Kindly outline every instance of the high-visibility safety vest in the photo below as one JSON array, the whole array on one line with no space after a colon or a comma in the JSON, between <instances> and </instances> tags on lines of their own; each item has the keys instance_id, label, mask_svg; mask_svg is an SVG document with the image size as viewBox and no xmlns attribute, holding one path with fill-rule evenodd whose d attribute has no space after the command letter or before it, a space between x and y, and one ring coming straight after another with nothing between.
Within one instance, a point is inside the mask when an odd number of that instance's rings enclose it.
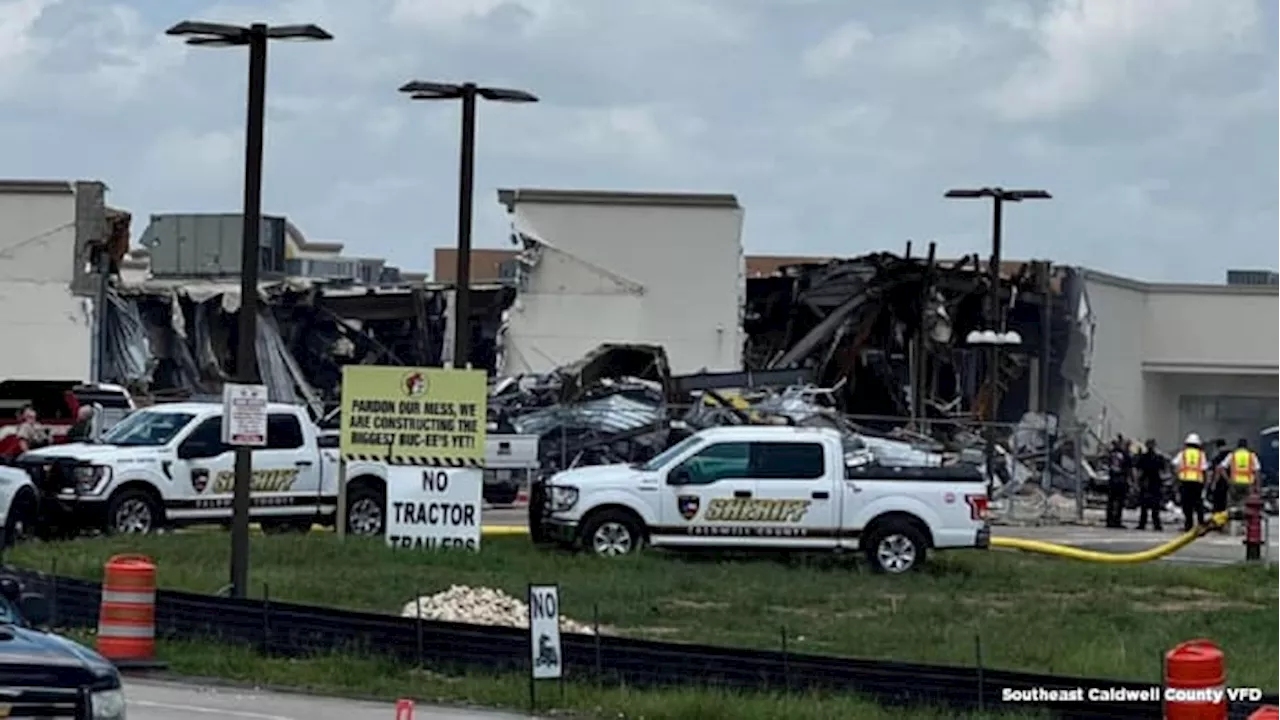
<instances>
[{"instance_id":1,"label":"high-visibility safety vest","mask_svg":"<svg viewBox=\"0 0 1280 720\"><path fill-rule=\"evenodd\" d=\"M1255 456L1253 452L1247 449L1241 448L1234 451L1231 457L1231 479L1234 484L1252 484L1254 477L1254 470L1253 465Z\"/></svg>"},{"instance_id":2,"label":"high-visibility safety vest","mask_svg":"<svg viewBox=\"0 0 1280 720\"><path fill-rule=\"evenodd\" d=\"M1178 470L1178 478L1181 481L1198 482L1204 482L1204 473L1202 468L1203 458L1202 451L1196 448L1187 447L1182 451L1181 464Z\"/></svg>"}]
</instances>

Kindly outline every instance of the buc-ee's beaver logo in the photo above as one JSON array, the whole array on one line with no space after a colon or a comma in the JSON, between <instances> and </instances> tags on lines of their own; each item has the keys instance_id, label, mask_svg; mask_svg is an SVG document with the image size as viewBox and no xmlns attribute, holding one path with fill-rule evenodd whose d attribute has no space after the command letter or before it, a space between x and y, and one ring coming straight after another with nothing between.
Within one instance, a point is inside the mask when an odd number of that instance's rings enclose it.
<instances>
[{"instance_id":1,"label":"buc-ee's beaver logo","mask_svg":"<svg viewBox=\"0 0 1280 720\"><path fill-rule=\"evenodd\" d=\"M423 395L427 392L428 386L427 380L424 373L415 371L405 375L402 381L402 388L405 394L410 397L415 397Z\"/></svg>"}]
</instances>

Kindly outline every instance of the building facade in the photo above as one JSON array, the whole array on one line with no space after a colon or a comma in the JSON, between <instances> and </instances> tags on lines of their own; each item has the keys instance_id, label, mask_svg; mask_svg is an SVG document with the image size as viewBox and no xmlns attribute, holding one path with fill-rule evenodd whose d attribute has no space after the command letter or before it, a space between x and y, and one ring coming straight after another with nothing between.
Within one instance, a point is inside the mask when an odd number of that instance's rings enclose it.
<instances>
[{"instance_id":1,"label":"building facade","mask_svg":"<svg viewBox=\"0 0 1280 720\"><path fill-rule=\"evenodd\" d=\"M96 181L4 180L0 182L0 308L0 334L6 351L0 354L0 380L39 380L85 382L91 379L94 347L93 299L101 277L90 268L90 244L104 242L111 234L104 198L105 184Z\"/></svg>"},{"instance_id":2,"label":"building facade","mask_svg":"<svg viewBox=\"0 0 1280 720\"><path fill-rule=\"evenodd\" d=\"M743 210L733 195L612 192L521 189L498 191L523 248L515 271L516 299L508 312L499 373L544 372L578 359L604 342L662 345L673 373L738 370L742 363L742 315L745 299L741 238Z\"/></svg>"},{"instance_id":3,"label":"building facade","mask_svg":"<svg viewBox=\"0 0 1280 720\"><path fill-rule=\"evenodd\" d=\"M1239 284L1205 285L1146 283L1085 269L1088 293L1095 325L1091 359L1089 396L1081 402L1082 418L1111 434L1120 433L1140 439L1153 438L1165 448L1177 446L1190 431L1209 441L1220 436L1232 444L1241 437L1254 441L1261 429L1276 424L1280 378L1280 295L1275 284Z\"/></svg>"}]
</instances>

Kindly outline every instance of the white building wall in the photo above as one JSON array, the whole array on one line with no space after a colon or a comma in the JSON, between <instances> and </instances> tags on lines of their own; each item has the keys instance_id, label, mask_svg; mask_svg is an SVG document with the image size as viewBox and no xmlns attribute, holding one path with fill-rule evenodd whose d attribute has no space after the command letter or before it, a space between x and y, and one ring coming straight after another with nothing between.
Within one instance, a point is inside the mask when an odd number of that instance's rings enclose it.
<instances>
[{"instance_id":1,"label":"white building wall","mask_svg":"<svg viewBox=\"0 0 1280 720\"><path fill-rule=\"evenodd\" d=\"M70 183L0 181L0 309L0 342L6 350L0 354L0 380L32 379L86 381L90 376L91 316L88 301L72 294L71 285L75 273L76 199Z\"/></svg>"},{"instance_id":2,"label":"white building wall","mask_svg":"<svg viewBox=\"0 0 1280 720\"><path fill-rule=\"evenodd\" d=\"M1080 419L1109 434L1120 433L1135 436L1140 434L1145 425L1144 400L1142 380L1143 333L1146 311L1146 297L1142 290L1100 279L1086 272L1086 290L1095 321L1095 325L1088 394L1078 405L1077 414Z\"/></svg>"},{"instance_id":3,"label":"white building wall","mask_svg":"<svg viewBox=\"0 0 1280 720\"><path fill-rule=\"evenodd\" d=\"M1280 300L1274 288L1267 294L1264 288L1246 286L1223 286L1210 293L1202 286L1155 286L1147 298L1147 321L1143 327L1145 348L1144 363L1150 371L1216 373L1226 370L1233 374L1255 373L1275 376L1278 368L1278 349L1280 345Z\"/></svg>"},{"instance_id":4,"label":"white building wall","mask_svg":"<svg viewBox=\"0 0 1280 720\"><path fill-rule=\"evenodd\" d=\"M521 190L506 192L516 228L545 244L535 267L529 268L509 315L505 341L505 373L542 372L577 359L602 343L634 343L663 345L675 374L741 369L741 311L745 290L741 242L743 211L732 196L674 195Z\"/></svg>"},{"instance_id":5,"label":"white building wall","mask_svg":"<svg viewBox=\"0 0 1280 720\"><path fill-rule=\"evenodd\" d=\"M1280 300L1275 287L1148 284L1085 270L1089 299L1097 319L1090 379L1090 397L1081 404L1080 418L1106 434L1122 433L1135 438L1153 438L1166 447L1176 446L1191 430L1210 438L1225 435L1253 437L1263 425L1274 421L1280 374Z\"/></svg>"}]
</instances>

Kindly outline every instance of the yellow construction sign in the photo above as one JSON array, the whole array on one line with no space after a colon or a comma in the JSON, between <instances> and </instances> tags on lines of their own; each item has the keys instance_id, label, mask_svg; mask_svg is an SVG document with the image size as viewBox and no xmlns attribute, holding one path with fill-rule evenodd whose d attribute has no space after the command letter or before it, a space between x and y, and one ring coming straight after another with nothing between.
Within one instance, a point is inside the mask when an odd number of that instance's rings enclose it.
<instances>
[{"instance_id":1,"label":"yellow construction sign","mask_svg":"<svg viewBox=\"0 0 1280 720\"><path fill-rule=\"evenodd\" d=\"M377 460L395 464L427 465L451 467L478 467L483 465L487 416L487 375L481 370L348 365L342 370L340 450L346 460Z\"/></svg>"}]
</instances>

